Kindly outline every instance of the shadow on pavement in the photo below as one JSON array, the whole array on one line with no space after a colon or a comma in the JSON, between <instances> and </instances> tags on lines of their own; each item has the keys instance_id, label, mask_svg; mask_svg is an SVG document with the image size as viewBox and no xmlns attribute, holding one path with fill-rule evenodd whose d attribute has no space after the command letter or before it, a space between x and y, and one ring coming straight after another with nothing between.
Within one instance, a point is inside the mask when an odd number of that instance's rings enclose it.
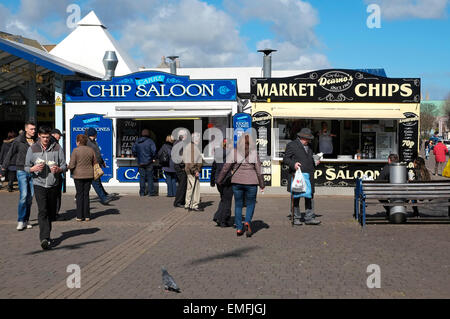
<instances>
[{"instance_id":1,"label":"shadow on pavement","mask_svg":"<svg viewBox=\"0 0 450 319\"><path fill-rule=\"evenodd\" d=\"M62 232L62 234L60 237L53 239L52 243L52 247L56 247L61 244L61 242L72 237L76 237L76 236L93 234L99 231L101 229L97 228L91 228L87 229L83 229L73 230L65 232Z\"/></svg>"},{"instance_id":2,"label":"shadow on pavement","mask_svg":"<svg viewBox=\"0 0 450 319\"><path fill-rule=\"evenodd\" d=\"M227 253L218 254L203 258L197 259L194 260L187 264L186 265L194 266L202 263L206 263L217 259L232 258L237 258L242 257L248 252L256 249L260 249L260 247L258 246L250 246L252 247L248 247L236 249L231 251Z\"/></svg>"},{"instance_id":3,"label":"shadow on pavement","mask_svg":"<svg viewBox=\"0 0 450 319\"><path fill-rule=\"evenodd\" d=\"M51 252L53 250L64 249L73 250L82 248L84 246L91 244L107 241L104 239L100 239L102 240L97 240L91 241L75 244L56 247L52 245L50 250L39 250L24 254L27 255L35 255L41 253L47 252Z\"/></svg>"},{"instance_id":4,"label":"shadow on pavement","mask_svg":"<svg viewBox=\"0 0 450 319\"><path fill-rule=\"evenodd\" d=\"M106 215L119 215L120 213L121 212L117 209L113 208L102 211L93 213L91 213L91 219L95 219Z\"/></svg>"},{"instance_id":5,"label":"shadow on pavement","mask_svg":"<svg viewBox=\"0 0 450 319\"><path fill-rule=\"evenodd\" d=\"M203 208L203 209L209 206L212 206L214 203L214 201L205 201L207 202L202 202L199 204L199 208Z\"/></svg>"},{"instance_id":6,"label":"shadow on pavement","mask_svg":"<svg viewBox=\"0 0 450 319\"><path fill-rule=\"evenodd\" d=\"M252 236L260 230L263 229L269 229L270 227L269 225L264 222L260 220L255 220L257 221L252 221L251 226L253 235Z\"/></svg>"}]
</instances>

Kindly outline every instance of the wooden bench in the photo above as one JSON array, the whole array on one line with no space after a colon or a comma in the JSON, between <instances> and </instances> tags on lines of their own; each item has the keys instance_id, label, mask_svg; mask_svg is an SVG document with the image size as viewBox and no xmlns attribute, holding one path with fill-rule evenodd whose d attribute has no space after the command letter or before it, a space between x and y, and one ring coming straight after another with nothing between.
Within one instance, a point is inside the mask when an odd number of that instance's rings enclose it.
<instances>
[{"instance_id":1,"label":"wooden bench","mask_svg":"<svg viewBox=\"0 0 450 319\"><path fill-rule=\"evenodd\" d=\"M366 223L366 208L368 205L393 206L400 206L413 207L428 206L448 207L448 216L450 219L450 180L425 182L421 181L416 181L399 184L392 184L386 181L363 181L357 178L355 187L354 210L354 218L364 227ZM404 202L397 202L404 199ZM380 202L380 200L386 201L388 202Z\"/></svg>"}]
</instances>

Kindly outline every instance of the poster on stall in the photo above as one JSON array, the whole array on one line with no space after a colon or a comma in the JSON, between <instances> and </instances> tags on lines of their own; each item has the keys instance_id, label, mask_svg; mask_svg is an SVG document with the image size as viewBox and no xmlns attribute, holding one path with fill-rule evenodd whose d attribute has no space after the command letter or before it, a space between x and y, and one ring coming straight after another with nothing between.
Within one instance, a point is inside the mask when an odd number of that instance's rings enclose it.
<instances>
[{"instance_id":1,"label":"poster on stall","mask_svg":"<svg viewBox=\"0 0 450 319\"><path fill-rule=\"evenodd\" d=\"M413 161L417 158L418 154L419 127L419 118L417 114L410 112L403 113L406 118L399 120L399 156L400 162L404 162L407 164L408 170L414 170Z\"/></svg>"},{"instance_id":2,"label":"poster on stall","mask_svg":"<svg viewBox=\"0 0 450 319\"><path fill-rule=\"evenodd\" d=\"M271 157L271 138L272 116L270 113L264 111L260 111L252 114L252 126L256 131L256 143L258 154L262 164L262 173L266 187L272 185Z\"/></svg>"},{"instance_id":3,"label":"poster on stall","mask_svg":"<svg viewBox=\"0 0 450 319\"><path fill-rule=\"evenodd\" d=\"M252 127L251 123L252 119L251 120L251 115L246 113L236 113L233 117L233 130L234 142L234 146L236 149L238 139L241 135Z\"/></svg>"},{"instance_id":4,"label":"poster on stall","mask_svg":"<svg viewBox=\"0 0 450 319\"><path fill-rule=\"evenodd\" d=\"M112 162L113 158L113 129L112 120L104 118L103 115L97 114L84 114L80 115L75 115L70 121L70 152L72 153L73 149L76 148L76 139L77 135L82 134L90 127L96 128L97 134L97 141L103 160L105 161L106 167L102 167L104 174L101 178L101 182L108 182L113 176Z\"/></svg>"}]
</instances>

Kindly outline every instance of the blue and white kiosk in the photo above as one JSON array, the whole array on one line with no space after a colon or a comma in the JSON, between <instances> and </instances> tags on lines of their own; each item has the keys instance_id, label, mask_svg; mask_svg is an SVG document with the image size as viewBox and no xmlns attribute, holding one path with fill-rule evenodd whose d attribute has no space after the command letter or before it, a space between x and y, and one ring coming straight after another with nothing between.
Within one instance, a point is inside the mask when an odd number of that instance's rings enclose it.
<instances>
[{"instance_id":1,"label":"blue and white kiosk","mask_svg":"<svg viewBox=\"0 0 450 319\"><path fill-rule=\"evenodd\" d=\"M98 143L107 166L101 181L109 186L136 186L139 180L137 164L131 152L131 148L143 128L149 129L158 149L162 146L167 136L172 134L173 130L180 127L186 128L192 133L196 123L196 131L200 123L202 132L211 127L219 128L225 136L226 128L231 127L232 115L237 112L237 80L192 80L187 76L182 76L156 71L144 71L122 76L114 77L109 81L67 81L65 89L65 124L67 129L66 154L68 160L75 145L76 136L83 133L87 127L94 127L98 133ZM201 178L202 183L210 180L210 167L205 166ZM159 189L165 189L166 185L161 175ZM69 178L67 182L68 186L73 186L73 180ZM204 136L202 149L208 142Z\"/></svg>"}]
</instances>

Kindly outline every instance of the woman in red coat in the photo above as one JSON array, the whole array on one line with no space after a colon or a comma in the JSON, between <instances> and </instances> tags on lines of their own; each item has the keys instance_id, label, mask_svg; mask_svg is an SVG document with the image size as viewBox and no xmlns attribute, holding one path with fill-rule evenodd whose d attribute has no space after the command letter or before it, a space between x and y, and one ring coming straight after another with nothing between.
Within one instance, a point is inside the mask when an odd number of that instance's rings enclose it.
<instances>
[{"instance_id":1,"label":"woman in red coat","mask_svg":"<svg viewBox=\"0 0 450 319\"><path fill-rule=\"evenodd\" d=\"M446 155L448 151L447 147L443 144L442 140L439 140L437 144L434 148L433 151L434 156L435 154L435 164L434 175L437 175L441 170L444 162L446 162Z\"/></svg>"}]
</instances>

